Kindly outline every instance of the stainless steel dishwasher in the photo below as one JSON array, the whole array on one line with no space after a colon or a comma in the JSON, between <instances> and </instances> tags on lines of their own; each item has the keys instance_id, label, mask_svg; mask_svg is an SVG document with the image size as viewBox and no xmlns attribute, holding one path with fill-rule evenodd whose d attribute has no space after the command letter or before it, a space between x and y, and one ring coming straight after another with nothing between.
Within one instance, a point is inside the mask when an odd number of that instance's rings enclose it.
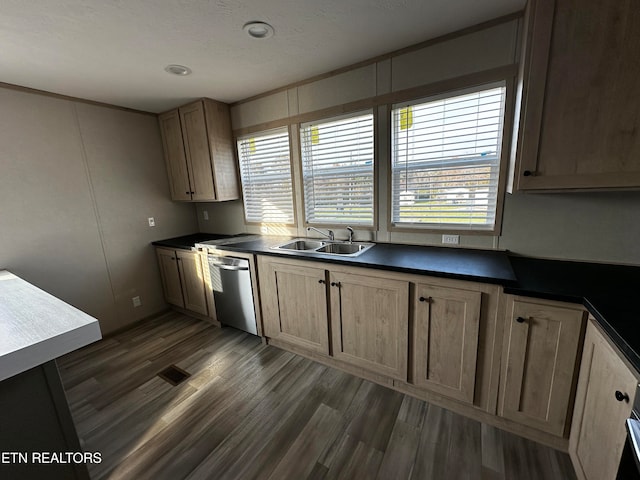
<instances>
[{"instance_id":1,"label":"stainless steel dishwasher","mask_svg":"<svg viewBox=\"0 0 640 480\"><path fill-rule=\"evenodd\" d=\"M252 334L257 335L256 319L248 260L237 258L212 255L208 255L208 260L217 318L223 324L228 325Z\"/></svg>"}]
</instances>

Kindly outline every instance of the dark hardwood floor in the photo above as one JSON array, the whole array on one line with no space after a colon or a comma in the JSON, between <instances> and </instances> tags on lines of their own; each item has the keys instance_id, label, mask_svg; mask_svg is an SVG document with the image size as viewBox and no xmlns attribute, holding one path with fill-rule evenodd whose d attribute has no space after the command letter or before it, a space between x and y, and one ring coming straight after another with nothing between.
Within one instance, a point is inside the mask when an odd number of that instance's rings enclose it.
<instances>
[{"instance_id":1,"label":"dark hardwood floor","mask_svg":"<svg viewBox=\"0 0 640 480\"><path fill-rule=\"evenodd\" d=\"M92 479L331 479L519 479L572 479L576 478L567 455L391 390L262 343L258 338L230 328L221 329L177 313L169 313L59 359L59 366L74 420L85 451L101 451L104 462L89 466ZM156 375L172 363L192 374L181 385L173 386Z\"/></svg>"}]
</instances>

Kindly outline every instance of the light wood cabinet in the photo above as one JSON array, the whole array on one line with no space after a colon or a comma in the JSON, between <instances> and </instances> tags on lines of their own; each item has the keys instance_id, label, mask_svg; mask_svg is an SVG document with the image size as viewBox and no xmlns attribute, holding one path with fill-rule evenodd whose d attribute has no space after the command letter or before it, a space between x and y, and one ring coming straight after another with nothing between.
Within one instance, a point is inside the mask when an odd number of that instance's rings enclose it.
<instances>
[{"instance_id":1,"label":"light wood cabinet","mask_svg":"<svg viewBox=\"0 0 640 480\"><path fill-rule=\"evenodd\" d=\"M181 250L177 250L176 253L182 288L182 293L184 300L184 308L206 316L208 314L205 289L205 281L201 257L197 252L193 252Z\"/></svg>"},{"instance_id":2,"label":"light wood cabinet","mask_svg":"<svg viewBox=\"0 0 640 480\"><path fill-rule=\"evenodd\" d=\"M285 262L259 257L258 266L264 335L318 353L329 354L329 340L326 277L325 269L307 265L303 262Z\"/></svg>"},{"instance_id":3,"label":"light wood cabinet","mask_svg":"<svg viewBox=\"0 0 640 480\"><path fill-rule=\"evenodd\" d=\"M169 303L178 307L204 315L208 313L206 293L206 285L200 253L183 250L177 250L162 248L155 248L159 264L165 299Z\"/></svg>"},{"instance_id":4,"label":"light wood cabinet","mask_svg":"<svg viewBox=\"0 0 640 480\"><path fill-rule=\"evenodd\" d=\"M406 380L407 376L409 291L409 281L388 279L383 275L376 275L375 271L317 263L260 256L258 260L258 266L264 333L269 338L302 348L306 351L330 356L342 362L378 375ZM331 315L331 335L329 327L329 311Z\"/></svg>"},{"instance_id":5,"label":"light wood cabinet","mask_svg":"<svg viewBox=\"0 0 640 480\"><path fill-rule=\"evenodd\" d=\"M637 113L640 107L639 57L640 45L640 11L636 3L610 0L528 0L527 27L520 77L517 124L513 162L514 190L548 190L610 188L631 188L640 186L640 117Z\"/></svg>"},{"instance_id":6,"label":"light wood cabinet","mask_svg":"<svg viewBox=\"0 0 640 480\"><path fill-rule=\"evenodd\" d=\"M458 288L444 287L438 284L418 283L416 287L414 307L413 350L413 384L434 391L448 397L472 404L474 399L482 296L482 292Z\"/></svg>"},{"instance_id":7,"label":"light wood cabinet","mask_svg":"<svg viewBox=\"0 0 640 480\"><path fill-rule=\"evenodd\" d=\"M159 115L159 120L172 198L176 200L191 201L225 201L239 198L239 187L237 177L228 105L205 98L168 112Z\"/></svg>"},{"instance_id":8,"label":"light wood cabinet","mask_svg":"<svg viewBox=\"0 0 640 480\"><path fill-rule=\"evenodd\" d=\"M347 271L329 271L330 283L330 301L332 340L332 354L337 359L358 367L393 378L403 380L407 380L408 342L409 282L376 275L371 271L364 272L360 269L352 269Z\"/></svg>"},{"instance_id":9,"label":"light wood cabinet","mask_svg":"<svg viewBox=\"0 0 640 480\"><path fill-rule=\"evenodd\" d=\"M173 110L159 116L160 129L163 143L163 147L169 180L171 194L172 200L191 200L191 188L184 147L182 136L182 130L180 122L180 116L178 110Z\"/></svg>"},{"instance_id":10,"label":"light wood cabinet","mask_svg":"<svg viewBox=\"0 0 640 480\"><path fill-rule=\"evenodd\" d=\"M156 248L156 253L160 270L161 277L165 299L168 303L179 307L184 308L184 299L182 293L182 288L176 251L162 248Z\"/></svg>"},{"instance_id":11,"label":"light wood cabinet","mask_svg":"<svg viewBox=\"0 0 640 480\"><path fill-rule=\"evenodd\" d=\"M259 255L257 259L263 326L268 342L364 377L393 383L396 388L421 398L436 402L456 400L462 405L496 415L502 323L499 286L326 263ZM420 302L420 297L430 298L430 302Z\"/></svg>"},{"instance_id":12,"label":"light wood cabinet","mask_svg":"<svg viewBox=\"0 0 640 480\"><path fill-rule=\"evenodd\" d=\"M625 421L630 415L637 383L638 373L627 365L622 358L611 346L591 320L588 326L585 340L569 444L569 452L578 478L585 480L614 480L626 438ZM628 396L628 400L616 400L616 391Z\"/></svg>"},{"instance_id":13,"label":"light wood cabinet","mask_svg":"<svg viewBox=\"0 0 640 480\"><path fill-rule=\"evenodd\" d=\"M508 295L506 299L506 318L503 348L503 371L500 394L499 415L524 425L561 437L568 435L574 386L577 375L578 355L586 319L586 312L578 305Z\"/></svg>"}]
</instances>

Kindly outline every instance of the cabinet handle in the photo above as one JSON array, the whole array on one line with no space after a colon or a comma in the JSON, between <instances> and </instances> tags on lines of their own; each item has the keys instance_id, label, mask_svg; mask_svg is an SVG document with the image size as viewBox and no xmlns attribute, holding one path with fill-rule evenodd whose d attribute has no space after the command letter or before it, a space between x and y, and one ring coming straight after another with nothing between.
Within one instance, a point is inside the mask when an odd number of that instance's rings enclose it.
<instances>
[{"instance_id":1,"label":"cabinet handle","mask_svg":"<svg viewBox=\"0 0 640 480\"><path fill-rule=\"evenodd\" d=\"M523 173L523 175L526 177L535 175L533 174L535 173L529 170L525 170Z\"/></svg>"},{"instance_id":2,"label":"cabinet handle","mask_svg":"<svg viewBox=\"0 0 640 480\"><path fill-rule=\"evenodd\" d=\"M320 284L324 284L326 283L325 280L320 279L319 281L318 279L318 283Z\"/></svg>"},{"instance_id":3,"label":"cabinet handle","mask_svg":"<svg viewBox=\"0 0 640 480\"><path fill-rule=\"evenodd\" d=\"M629 403L629 396L627 393L623 393L620 391L615 391L615 396L616 400L620 402L624 401L627 403Z\"/></svg>"},{"instance_id":4,"label":"cabinet handle","mask_svg":"<svg viewBox=\"0 0 640 480\"><path fill-rule=\"evenodd\" d=\"M335 287L339 287L341 286L340 282L331 282L331 286Z\"/></svg>"},{"instance_id":5,"label":"cabinet handle","mask_svg":"<svg viewBox=\"0 0 640 480\"><path fill-rule=\"evenodd\" d=\"M173 257L170 257L172 261L175 260L176 260L176 258L172 256Z\"/></svg>"},{"instance_id":6,"label":"cabinet handle","mask_svg":"<svg viewBox=\"0 0 640 480\"><path fill-rule=\"evenodd\" d=\"M188 191L184 193L188 195L192 193Z\"/></svg>"},{"instance_id":7,"label":"cabinet handle","mask_svg":"<svg viewBox=\"0 0 640 480\"><path fill-rule=\"evenodd\" d=\"M525 323L526 321L526 319L522 317L517 317L516 320L516 322L521 323Z\"/></svg>"},{"instance_id":8,"label":"cabinet handle","mask_svg":"<svg viewBox=\"0 0 640 480\"><path fill-rule=\"evenodd\" d=\"M425 302L430 303L432 302L432 297L421 297L423 296L419 297L419 301L421 302Z\"/></svg>"}]
</instances>

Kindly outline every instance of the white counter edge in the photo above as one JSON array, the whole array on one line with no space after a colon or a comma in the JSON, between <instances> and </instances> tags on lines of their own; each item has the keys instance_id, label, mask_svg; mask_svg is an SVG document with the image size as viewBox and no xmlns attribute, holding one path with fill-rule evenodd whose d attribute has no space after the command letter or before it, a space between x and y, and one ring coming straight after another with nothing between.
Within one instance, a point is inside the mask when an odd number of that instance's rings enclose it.
<instances>
[{"instance_id":1,"label":"white counter edge","mask_svg":"<svg viewBox=\"0 0 640 480\"><path fill-rule=\"evenodd\" d=\"M98 321L95 321L26 347L3 355L0 360L0 381L4 380L64 355L101 339L102 337Z\"/></svg>"}]
</instances>

